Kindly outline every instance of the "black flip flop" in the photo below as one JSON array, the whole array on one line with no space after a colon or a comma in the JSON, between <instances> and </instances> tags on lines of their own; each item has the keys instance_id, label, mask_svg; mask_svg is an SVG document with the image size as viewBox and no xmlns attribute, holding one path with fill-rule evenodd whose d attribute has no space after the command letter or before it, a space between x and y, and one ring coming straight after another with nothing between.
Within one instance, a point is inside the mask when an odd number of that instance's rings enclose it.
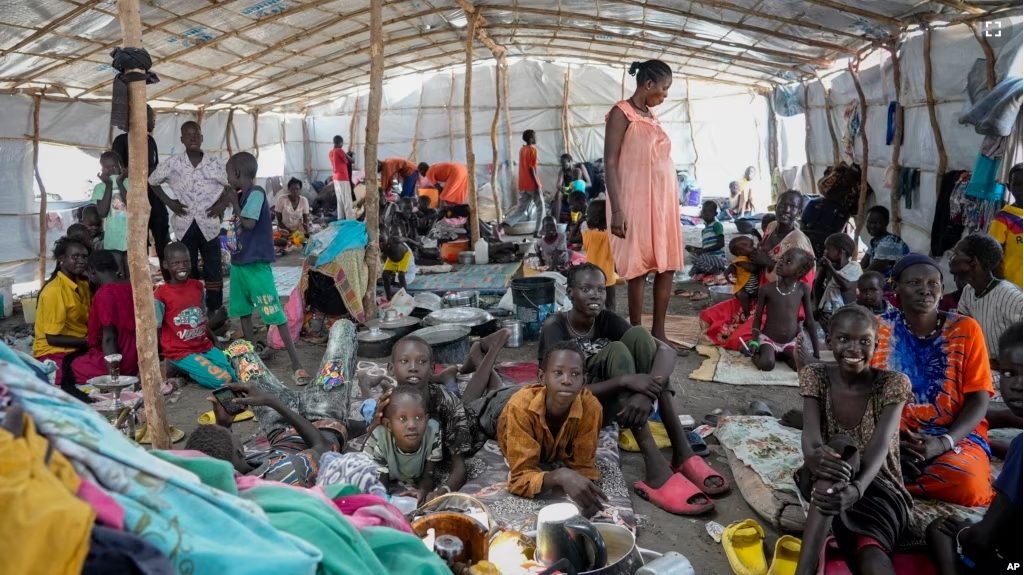
<instances>
[{"instance_id":1,"label":"black flip flop","mask_svg":"<svg viewBox=\"0 0 1024 575\"><path fill-rule=\"evenodd\" d=\"M753 401L747 406L746 415L759 416L765 416L772 417L773 415L769 407L763 401Z\"/></svg>"}]
</instances>

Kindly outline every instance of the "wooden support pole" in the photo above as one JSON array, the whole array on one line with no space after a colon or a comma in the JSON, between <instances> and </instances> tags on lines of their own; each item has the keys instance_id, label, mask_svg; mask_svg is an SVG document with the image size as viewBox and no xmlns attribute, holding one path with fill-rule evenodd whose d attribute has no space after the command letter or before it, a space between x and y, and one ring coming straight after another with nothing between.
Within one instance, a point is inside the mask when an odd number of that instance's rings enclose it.
<instances>
[{"instance_id":1,"label":"wooden support pole","mask_svg":"<svg viewBox=\"0 0 1024 575\"><path fill-rule=\"evenodd\" d=\"M502 102L506 123L506 129L508 141L507 156L508 175L513 206L517 205L519 196L518 192L517 171L514 167L514 153L512 127L512 122L510 113L509 78L510 74L506 56L503 52L499 59L499 64L504 70L502 76Z\"/></svg>"},{"instance_id":2,"label":"wooden support pole","mask_svg":"<svg viewBox=\"0 0 1024 575\"><path fill-rule=\"evenodd\" d=\"M996 74L995 70L996 58L993 50L982 30L979 26L977 22L966 23L971 29L985 56L986 62L986 76L988 89L991 90L995 88L996 84Z\"/></svg>"},{"instance_id":3,"label":"wooden support pole","mask_svg":"<svg viewBox=\"0 0 1024 575\"><path fill-rule=\"evenodd\" d=\"M348 150L354 156L356 152L356 138L358 133L358 129L360 105L360 99L358 90L355 91L355 99L352 116L350 123L350 131L348 145Z\"/></svg>"},{"instance_id":4,"label":"wooden support pole","mask_svg":"<svg viewBox=\"0 0 1024 575\"><path fill-rule=\"evenodd\" d=\"M497 132L502 105L501 90L501 84L502 68L499 61L496 60L495 67L495 109L492 121L490 137L492 149L492 167L490 180L493 197L497 212L497 217L499 222L503 221L503 205L497 184L497 178L499 170L499 154Z\"/></svg>"},{"instance_id":5,"label":"wooden support pole","mask_svg":"<svg viewBox=\"0 0 1024 575\"><path fill-rule=\"evenodd\" d=\"M806 163L811 183L811 192L817 194L817 184L811 155L812 145L812 124L808 117L805 123L805 147ZM805 107L809 101L809 85L806 82L803 84Z\"/></svg>"},{"instance_id":6,"label":"wooden support pole","mask_svg":"<svg viewBox=\"0 0 1024 575\"><path fill-rule=\"evenodd\" d=\"M863 229L866 217L865 208L868 191L868 172L870 164L869 145L867 133L867 112L868 108L865 95L859 77L859 66L862 61L860 57L849 61L848 65L860 103L860 134L862 146L862 156L860 164L860 187L857 211L855 216L856 228L856 236L858 237Z\"/></svg>"},{"instance_id":7,"label":"wooden support pole","mask_svg":"<svg viewBox=\"0 0 1024 575\"><path fill-rule=\"evenodd\" d=\"M228 156L233 156L233 147L231 142L233 133L233 119L235 110L232 107L228 112L228 116L226 126L226 145Z\"/></svg>"},{"instance_id":8,"label":"wooden support pole","mask_svg":"<svg viewBox=\"0 0 1024 575\"><path fill-rule=\"evenodd\" d=\"M254 127L253 130L253 153L258 160L259 156L259 144L258 140L259 124L259 111L258 109L254 111L253 116Z\"/></svg>"},{"instance_id":9,"label":"wooden support pole","mask_svg":"<svg viewBox=\"0 0 1024 575\"><path fill-rule=\"evenodd\" d=\"M470 216L469 226L470 236L470 246L474 246L476 241L480 238L478 203L478 196L476 184L476 161L473 147L472 110L472 87L474 44L479 15L475 13L469 13L467 20L467 25L465 47L466 52L465 59L464 91L463 98L466 166L468 173L468 201Z\"/></svg>"},{"instance_id":10,"label":"wooden support pole","mask_svg":"<svg viewBox=\"0 0 1024 575\"><path fill-rule=\"evenodd\" d=\"M307 179L311 182L313 179L312 162L312 147L310 139L309 126L308 127L309 117L307 112L302 119L302 132L304 157L303 162L303 169Z\"/></svg>"},{"instance_id":11,"label":"wooden support pole","mask_svg":"<svg viewBox=\"0 0 1024 575\"><path fill-rule=\"evenodd\" d=\"M449 161L453 161L455 156L454 143L454 128L453 109L456 87L454 70L452 70L450 74L450 91L447 109L449 129Z\"/></svg>"},{"instance_id":12,"label":"wooden support pole","mask_svg":"<svg viewBox=\"0 0 1024 575\"><path fill-rule=\"evenodd\" d=\"M383 0L370 0L370 84L368 96L364 165L376 167L377 162L384 67L384 49L382 19ZM366 188L364 205L365 221L368 238L365 259L368 270L367 288L363 300L363 305L367 319L376 318L376 287L381 261L379 241L380 235L378 173L376 169L367 169L364 183Z\"/></svg>"},{"instance_id":13,"label":"wooden support pole","mask_svg":"<svg viewBox=\"0 0 1024 575\"><path fill-rule=\"evenodd\" d=\"M697 180L697 165L699 161L699 153L696 144L695 136L694 117L690 93L691 85L687 76L684 80L686 93L685 98L687 117L691 141L691 146L693 147L694 159L692 174L693 179ZM623 80L623 91L624 89L624 78ZM625 68L623 73L625 76Z\"/></svg>"},{"instance_id":14,"label":"wooden support pole","mask_svg":"<svg viewBox=\"0 0 1024 575\"><path fill-rule=\"evenodd\" d=\"M418 144L421 120L423 112L423 108L425 92L425 87L421 83L420 90L419 101L414 128L412 148L408 159L416 164L416 162L418 155Z\"/></svg>"},{"instance_id":15,"label":"wooden support pole","mask_svg":"<svg viewBox=\"0 0 1024 575\"><path fill-rule=\"evenodd\" d=\"M939 123L937 116L935 100L933 89L933 79L931 53L932 35L932 28L925 23L924 27L924 44L923 49L925 89L927 108L938 155L938 165L935 176L935 198L941 197L941 188L943 179L947 169L948 160Z\"/></svg>"},{"instance_id":16,"label":"wooden support pole","mask_svg":"<svg viewBox=\"0 0 1024 575\"><path fill-rule=\"evenodd\" d=\"M563 97L561 115L561 128L563 144L563 152L571 155L569 130L568 121L568 103L570 76L568 66L564 72L563 93Z\"/></svg>"},{"instance_id":17,"label":"wooden support pole","mask_svg":"<svg viewBox=\"0 0 1024 575\"><path fill-rule=\"evenodd\" d=\"M39 266L38 275L41 286L46 280L46 268L48 247L47 236L47 208L48 198L45 186L41 177L38 163L40 139L40 118L42 98L41 94L36 94L33 115L33 167L35 179L40 192L39 227Z\"/></svg>"},{"instance_id":18,"label":"wooden support pole","mask_svg":"<svg viewBox=\"0 0 1024 575\"><path fill-rule=\"evenodd\" d=\"M826 89L821 75L815 70L815 75L823 92L824 106L828 128L832 146L833 166L837 166L841 163L840 156L839 145L832 114L832 109L830 99L830 89ZM810 110L810 101L805 101L805 109Z\"/></svg>"},{"instance_id":19,"label":"wooden support pole","mask_svg":"<svg viewBox=\"0 0 1024 575\"><path fill-rule=\"evenodd\" d=\"M205 111L205 107L199 107L196 113L196 121L201 127L204 117Z\"/></svg>"},{"instance_id":20,"label":"wooden support pole","mask_svg":"<svg viewBox=\"0 0 1024 575\"><path fill-rule=\"evenodd\" d=\"M147 243L150 208L148 200L148 176L146 86L145 82L130 82L129 87L129 163L128 168L129 186L127 203L129 232L128 237L128 265L133 293L139 372L149 435L154 449L171 449L164 397L161 391L162 379L158 355L157 332L152 280L149 268ZM141 34L141 20L138 0L118 0L118 15L123 35L125 47L142 47ZM126 72L139 72L142 70L126 70Z\"/></svg>"},{"instance_id":21,"label":"wooden support pole","mask_svg":"<svg viewBox=\"0 0 1024 575\"><path fill-rule=\"evenodd\" d=\"M626 100L626 79L627 71L625 67L623 67L622 72L622 76L620 85L621 89L621 93L620 100Z\"/></svg>"},{"instance_id":22,"label":"wooden support pole","mask_svg":"<svg viewBox=\"0 0 1024 575\"><path fill-rule=\"evenodd\" d=\"M886 49L890 52L896 105L894 135L892 145L892 152L890 167L898 175L900 168L900 158L904 127L904 109L901 103L901 69L895 39L886 44ZM894 189L890 194L890 207L892 232L897 235L901 235L900 203Z\"/></svg>"}]
</instances>

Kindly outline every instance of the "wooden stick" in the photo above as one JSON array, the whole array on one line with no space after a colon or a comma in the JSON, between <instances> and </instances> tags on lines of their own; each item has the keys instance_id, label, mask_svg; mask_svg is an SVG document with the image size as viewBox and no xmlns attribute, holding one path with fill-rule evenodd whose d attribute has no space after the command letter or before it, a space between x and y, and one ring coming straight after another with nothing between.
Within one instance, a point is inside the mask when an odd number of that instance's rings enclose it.
<instances>
[{"instance_id":1,"label":"wooden stick","mask_svg":"<svg viewBox=\"0 0 1024 575\"><path fill-rule=\"evenodd\" d=\"M830 99L830 89L826 89L821 75L815 70L815 75L823 92L824 104L825 113L832 146L833 166L837 166L841 163L840 156L840 149L832 114L832 109ZM808 110L810 109L810 102L806 100L805 105Z\"/></svg>"},{"instance_id":2,"label":"wooden stick","mask_svg":"<svg viewBox=\"0 0 1024 575\"><path fill-rule=\"evenodd\" d=\"M973 15L985 14L986 10L982 8L968 4L968 3L955 0L930 0L950 7L951 7L962 12L966 12Z\"/></svg>"},{"instance_id":3,"label":"wooden stick","mask_svg":"<svg viewBox=\"0 0 1024 575\"><path fill-rule=\"evenodd\" d=\"M511 189L512 205L516 206L518 202L518 176L517 171L514 167L514 151L511 115L510 116L509 78L510 74L506 56L503 53L499 59L500 64L504 69L502 76L502 102L506 123L506 131L508 140L507 155L508 159L507 162L509 178Z\"/></svg>"},{"instance_id":4,"label":"wooden stick","mask_svg":"<svg viewBox=\"0 0 1024 575\"><path fill-rule=\"evenodd\" d=\"M254 128L253 131L253 146L254 150L253 153L258 160L259 156L259 145L258 141L259 121L259 109L255 109L253 113Z\"/></svg>"},{"instance_id":5,"label":"wooden stick","mask_svg":"<svg viewBox=\"0 0 1024 575\"><path fill-rule=\"evenodd\" d=\"M384 68L384 47L382 21L383 0L370 0L371 47L370 52L370 86L368 95L366 135L364 165L368 167L377 165L378 148ZM377 169L366 169L364 210L368 241L365 256L365 261L368 268L367 290L362 301L367 319L376 317L376 286L380 267L379 194Z\"/></svg>"},{"instance_id":6,"label":"wooden stick","mask_svg":"<svg viewBox=\"0 0 1024 575\"><path fill-rule=\"evenodd\" d=\"M128 264L133 295L139 374L143 395L148 432L154 449L169 449L172 445L170 441L158 354L157 331L151 272L149 268L147 244L150 207L147 197L148 189L148 176L146 86L145 82L130 82L129 87L129 186L127 203L129 232L128 237ZM141 20L138 0L118 0L118 13L125 47L141 47ZM126 72L141 72L141 70L126 70Z\"/></svg>"},{"instance_id":7,"label":"wooden stick","mask_svg":"<svg viewBox=\"0 0 1024 575\"><path fill-rule=\"evenodd\" d=\"M38 163L40 139L40 129L41 95L37 94L34 98L35 102L33 117L33 162L34 176L41 195L39 215L39 280L41 285L46 281L46 268L48 247L47 236L47 208L48 198L45 186L41 176Z\"/></svg>"},{"instance_id":8,"label":"wooden stick","mask_svg":"<svg viewBox=\"0 0 1024 575\"><path fill-rule=\"evenodd\" d=\"M828 0L804 0L810 3L834 9L842 13L847 13L854 14L881 23L888 24L894 26L901 26L904 24L901 20L857 7L855 4L845 4Z\"/></svg>"},{"instance_id":9,"label":"wooden stick","mask_svg":"<svg viewBox=\"0 0 1024 575\"><path fill-rule=\"evenodd\" d=\"M855 216L856 228L856 237L859 237L863 229L866 217L865 207L868 193L868 172L870 163L869 144L867 133L867 113L868 109L865 96L859 77L859 67L862 60L857 57L855 65L852 59L848 65L860 103L860 132L862 147L862 157L860 165L860 189L857 212Z\"/></svg>"},{"instance_id":10,"label":"wooden stick","mask_svg":"<svg viewBox=\"0 0 1024 575\"><path fill-rule=\"evenodd\" d=\"M812 192L818 194L816 179L811 155L812 145L812 123L809 121L805 121L805 146L806 164L808 169ZM809 87L806 81L803 85L805 104L809 103Z\"/></svg>"},{"instance_id":11,"label":"wooden stick","mask_svg":"<svg viewBox=\"0 0 1024 575\"><path fill-rule=\"evenodd\" d=\"M686 93L685 100L690 136L694 154L694 158L692 174L694 179L697 180L697 166L699 159L699 155L695 138L694 117L690 95L691 91L690 82L688 76L684 80Z\"/></svg>"},{"instance_id":12,"label":"wooden stick","mask_svg":"<svg viewBox=\"0 0 1024 575\"><path fill-rule=\"evenodd\" d=\"M463 103L464 112L466 159L466 166L468 173L468 201L470 216L470 247L474 246L476 241L480 238L478 203L478 196L476 186L476 166L475 153L473 148L472 109L472 87L474 43L478 18L477 13L469 13L467 17L467 25L465 47L466 52Z\"/></svg>"},{"instance_id":13,"label":"wooden stick","mask_svg":"<svg viewBox=\"0 0 1024 575\"><path fill-rule=\"evenodd\" d=\"M360 100L358 88L355 93L355 99L350 126L350 132L349 136L348 149L354 156L356 153L356 139L358 132L358 116L360 109ZM363 205L367 205L365 201Z\"/></svg>"},{"instance_id":14,"label":"wooden stick","mask_svg":"<svg viewBox=\"0 0 1024 575\"><path fill-rule=\"evenodd\" d=\"M895 92L896 111L895 116L895 127L890 165L898 176L900 168L900 158L904 127L904 109L901 103L901 70L895 39L886 44L886 48L890 53L892 64L893 83ZM891 222L893 233L897 235L901 235L901 228L900 203L893 188L890 194L890 202Z\"/></svg>"},{"instance_id":15,"label":"wooden stick","mask_svg":"<svg viewBox=\"0 0 1024 575\"><path fill-rule=\"evenodd\" d=\"M196 122L202 126L202 124L205 112L205 108L204 106L200 106L197 111L196 114Z\"/></svg>"},{"instance_id":16,"label":"wooden stick","mask_svg":"<svg viewBox=\"0 0 1024 575\"><path fill-rule=\"evenodd\" d=\"M453 107L456 88L454 70L452 70L450 74L450 91L448 105L449 142L449 159L453 160L455 155L454 146L454 130Z\"/></svg>"},{"instance_id":17,"label":"wooden stick","mask_svg":"<svg viewBox=\"0 0 1024 575\"><path fill-rule=\"evenodd\" d=\"M627 71L625 67L623 67L622 70L621 88L621 92L620 101L626 99L626 81Z\"/></svg>"},{"instance_id":18,"label":"wooden stick","mask_svg":"<svg viewBox=\"0 0 1024 575\"><path fill-rule=\"evenodd\" d=\"M996 84L996 74L995 70L996 58L993 50L986 37L976 22L970 22L965 24L970 27L985 56L986 62L986 77L988 89L991 90L995 88Z\"/></svg>"},{"instance_id":19,"label":"wooden stick","mask_svg":"<svg viewBox=\"0 0 1024 575\"><path fill-rule=\"evenodd\" d=\"M933 90L933 79L931 53L932 37L932 28L924 23L924 44L923 48L925 89L927 107L938 156L938 166L935 179L935 198L941 197L942 181L947 169L948 160L943 141L940 125L938 121Z\"/></svg>"},{"instance_id":20,"label":"wooden stick","mask_svg":"<svg viewBox=\"0 0 1024 575\"><path fill-rule=\"evenodd\" d=\"M501 99L501 81L502 69L499 62L496 57L495 69L495 109L492 121L490 137L492 149L492 165L490 181L491 185L493 198L496 208L499 222L503 220L502 214L503 210L503 203L497 187L497 177L499 169L499 156L497 132L502 106Z\"/></svg>"},{"instance_id":21,"label":"wooden stick","mask_svg":"<svg viewBox=\"0 0 1024 575\"><path fill-rule=\"evenodd\" d=\"M304 153L304 170L307 180L312 181L313 177L312 162L312 147L310 138L308 125L309 117L308 113L303 116L302 123L303 151Z\"/></svg>"},{"instance_id":22,"label":"wooden stick","mask_svg":"<svg viewBox=\"0 0 1024 575\"><path fill-rule=\"evenodd\" d=\"M229 157L233 155L233 147L231 141L233 129L233 124L234 108L230 108L228 112L228 116L226 126L226 146Z\"/></svg>"},{"instance_id":23,"label":"wooden stick","mask_svg":"<svg viewBox=\"0 0 1024 575\"><path fill-rule=\"evenodd\" d=\"M564 73L562 109L561 110L561 129L563 144L563 152L566 153L571 154L568 130L568 105L569 83L569 71L567 67Z\"/></svg>"},{"instance_id":24,"label":"wooden stick","mask_svg":"<svg viewBox=\"0 0 1024 575\"><path fill-rule=\"evenodd\" d=\"M418 144L423 107L425 89L423 85L420 86L419 105L417 109L413 138L412 147L410 154L409 159L415 163L418 156Z\"/></svg>"}]
</instances>

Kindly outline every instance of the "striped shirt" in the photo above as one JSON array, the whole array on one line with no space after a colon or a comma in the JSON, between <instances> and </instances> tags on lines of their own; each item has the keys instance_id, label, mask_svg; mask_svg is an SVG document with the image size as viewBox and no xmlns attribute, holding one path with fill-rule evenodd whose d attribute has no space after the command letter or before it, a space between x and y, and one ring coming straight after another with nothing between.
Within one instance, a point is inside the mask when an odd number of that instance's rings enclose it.
<instances>
[{"instance_id":1,"label":"striped shirt","mask_svg":"<svg viewBox=\"0 0 1024 575\"><path fill-rule=\"evenodd\" d=\"M960 314L973 318L981 327L989 357L994 358L998 357L998 339L1009 326L1021 320L1024 313L1024 294L1016 285L1004 280L999 280L993 288L981 297L977 296L974 288L970 285L965 286L956 311Z\"/></svg>"}]
</instances>

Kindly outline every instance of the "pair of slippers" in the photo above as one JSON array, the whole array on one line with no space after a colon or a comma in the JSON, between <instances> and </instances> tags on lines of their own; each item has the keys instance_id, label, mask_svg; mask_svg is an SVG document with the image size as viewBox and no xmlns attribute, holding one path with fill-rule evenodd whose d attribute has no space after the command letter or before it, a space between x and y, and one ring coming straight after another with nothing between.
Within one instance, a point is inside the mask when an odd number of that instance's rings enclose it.
<instances>
[{"instance_id":1,"label":"pair of slippers","mask_svg":"<svg viewBox=\"0 0 1024 575\"><path fill-rule=\"evenodd\" d=\"M752 401L743 413L744 415L759 416L773 416L770 408L763 401ZM722 418L736 414L730 410L718 408L714 410L709 414L705 415L703 422L716 427Z\"/></svg>"},{"instance_id":2,"label":"pair of slippers","mask_svg":"<svg viewBox=\"0 0 1024 575\"><path fill-rule=\"evenodd\" d=\"M729 525L725 530L722 537L722 544L731 568L736 575L795 575L798 564L802 540L787 534L777 539L773 559L769 568L764 551L764 529L752 518Z\"/></svg>"},{"instance_id":3,"label":"pair of slippers","mask_svg":"<svg viewBox=\"0 0 1024 575\"><path fill-rule=\"evenodd\" d=\"M678 290L673 295L687 298L693 301L702 301L710 299L710 294L706 292L700 291Z\"/></svg>"},{"instance_id":4,"label":"pair of slippers","mask_svg":"<svg viewBox=\"0 0 1024 575\"><path fill-rule=\"evenodd\" d=\"M709 496L723 494L730 488L727 479L708 465L702 457L696 455L686 460L682 465L672 468L673 475L660 487L656 489L639 480L634 485L634 490L638 496L673 514L682 515L699 515L712 510L715 506ZM706 482L710 479L720 479L721 485L715 487L707 486Z\"/></svg>"}]
</instances>

